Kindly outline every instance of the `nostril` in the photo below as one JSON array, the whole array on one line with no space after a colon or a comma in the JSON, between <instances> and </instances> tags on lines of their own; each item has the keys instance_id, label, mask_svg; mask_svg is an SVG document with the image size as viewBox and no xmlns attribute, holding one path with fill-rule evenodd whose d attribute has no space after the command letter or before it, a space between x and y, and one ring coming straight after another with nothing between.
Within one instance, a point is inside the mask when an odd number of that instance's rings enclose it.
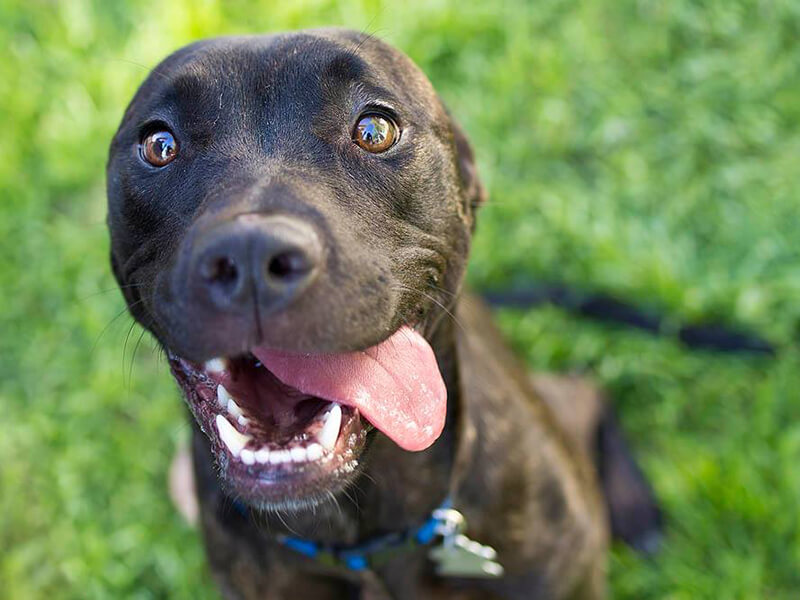
<instances>
[{"instance_id":1,"label":"nostril","mask_svg":"<svg viewBox=\"0 0 800 600\"><path fill-rule=\"evenodd\" d=\"M238 269L234 260L226 256L212 259L203 264L202 275L207 282L220 285L224 287L230 287L234 285L238 278Z\"/></svg>"},{"instance_id":2,"label":"nostril","mask_svg":"<svg viewBox=\"0 0 800 600\"><path fill-rule=\"evenodd\" d=\"M306 255L300 251L294 250L280 253L272 257L269 261L267 267L268 274L273 278L288 280L308 273L311 269L310 261Z\"/></svg>"}]
</instances>

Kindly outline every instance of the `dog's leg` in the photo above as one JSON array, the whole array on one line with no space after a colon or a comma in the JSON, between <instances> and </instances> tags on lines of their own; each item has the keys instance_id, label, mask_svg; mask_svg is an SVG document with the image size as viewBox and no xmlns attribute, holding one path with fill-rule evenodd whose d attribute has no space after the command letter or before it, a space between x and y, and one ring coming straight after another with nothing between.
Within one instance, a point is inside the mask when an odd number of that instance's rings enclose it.
<instances>
[{"instance_id":1,"label":"dog's leg","mask_svg":"<svg viewBox=\"0 0 800 600\"><path fill-rule=\"evenodd\" d=\"M535 374L530 377L534 387L548 406L561 427L576 449L587 454L591 461L597 468L610 520L612 535L639 551L649 555L658 549L661 535L662 516L651 488L637 465L617 423L612 410L598 389L590 383L580 377L563 377Z\"/></svg>"},{"instance_id":2,"label":"dog's leg","mask_svg":"<svg viewBox=\"0 0 800 600\"><path fill-rule=\"evenodd\" d=\"M597 432L597 453L596 460L611 521L612 535L620 539L638 551L648 555L657 552L660 546L662 534L662 515L651 487L636 463L613 413L610 408L603 411Z\"/></svg>"},{"instance_id":3,"label":"dog's leg","mask_svg":"<svg viewBox=\"0 0 800 600\"><path fill-rule=\"evenodd\" d=\"M168 476L168 486L170 497L174 505L189 526L196 526L199 515L199 507L195 485L194 472L191 453L187 444L183 444L178 449L171 463Z\"/></svg>"},{"instance_id":4,"label":"dog's leg","mask_svg":"<svg viewBox=\"0 0 800 600\"><path fill-rule=\"evenodd\" d=\"M576 446L594 461L595 453L596 432L604 410L605 404L598 390L585 379L575 376L563 376L535 373L530 376L535 390L550 409L557 422L572 444Z\"/></svg>"}]
</instances>

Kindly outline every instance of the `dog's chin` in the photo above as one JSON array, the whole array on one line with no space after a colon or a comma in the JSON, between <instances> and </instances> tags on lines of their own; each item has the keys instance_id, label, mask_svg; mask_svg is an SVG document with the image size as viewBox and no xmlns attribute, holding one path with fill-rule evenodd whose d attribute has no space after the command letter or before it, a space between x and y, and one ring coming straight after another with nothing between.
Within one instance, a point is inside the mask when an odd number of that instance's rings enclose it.
<instances>
[{"instance_id":1,"label":"dog's chin","mask_svg":"<svg viewBox=\"0 0 800 600\"><path fill-rule=\"evenodd\" d=\"M230 496L260 510L301 510L331 499L356 478L372 427L355 408L306 395L283 384L250 354L224 360L216 359L201 366L170 354L170 367L198 424L207 437L223 485Z\"/></svg>"}]
</instances>

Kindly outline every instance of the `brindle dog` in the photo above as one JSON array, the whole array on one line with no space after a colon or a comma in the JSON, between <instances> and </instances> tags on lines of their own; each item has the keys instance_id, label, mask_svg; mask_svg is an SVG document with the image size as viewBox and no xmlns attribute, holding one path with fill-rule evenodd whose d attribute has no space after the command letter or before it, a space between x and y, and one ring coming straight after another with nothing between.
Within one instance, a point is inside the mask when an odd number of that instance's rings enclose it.
<instances>
[{"instance_id":1,"label":"brindle dog","mask_svg":"<svg viewBox=\"0 0 800 600\"><path fill-rule=\"evenodd\" d=\"M320 30L268 36L226 38L197 42L172 54L149 75L128 107L111 145L107 174L112 267L132 314L163 346L195 420L192 459L202 527L213 573L225 598L603 598L610 524L629 542L647 546L658 529L658 511L597 392L579 379L530 376L507 349L481 302L461 289L477 208L485 200L469 144L421 71L400 52L367 35L341 30ZM439 576L428 553L438 540L389 546L357 568L287 546L287 536L338 549L415 531L447 497L466 520L468 537L494 548L505 573L497 578Z\"/></svg>"}]
</instances>

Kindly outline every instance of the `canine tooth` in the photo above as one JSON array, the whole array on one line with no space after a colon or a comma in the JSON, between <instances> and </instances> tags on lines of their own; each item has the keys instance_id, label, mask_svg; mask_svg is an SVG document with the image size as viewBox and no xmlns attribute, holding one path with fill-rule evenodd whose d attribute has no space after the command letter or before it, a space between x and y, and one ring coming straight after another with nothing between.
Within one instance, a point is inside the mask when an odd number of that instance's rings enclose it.
<instances>
[{"instance_id":1,"label":"canine tooth","mask_svg":"<svg viewBox=\"0 0 800 600\"><path fill-rule=\"evenodd\" d=\"M227 368L227 360L223 358L215 358L208 361L204 364L204 368L207 372L214 373L219 373L224 372Z\"/></svg>"},{"instance_id":2,"label":"canine tooth","mask_svg":"<svg viewBox=\"0 0 800 600\"><path fill-rule=\"evenodd\" d=\"M221 439L225 445L234 456L238 457L251 438L250 436L243 434L236 430L230 422L223 415L217 415L216 420L216 424Z\"/></svg>"},{"instance_id":3,"label":"canine tooth","mask_svg":"<svg viewBox=\"0 0 800 600\"><path fill-rule=\"evenodd\" d=\"M240 458L243 463L247 465L253 465L255 462L255 451L248 449L243 449L240 454Z\"/></svg>"},{"instance_id":4,"label":"canine tooth","mask_svg":"<svg viewBox=\"0 0 800 600\"><path fill-rule=\"evenodd\" d=\"M229 393L224 386L220 384L217 388L217 400L220 407L230 411L229 405L232 400L232 398Z\"/></svg>"},{"instance_id":5,"label":"canine tooth","mask_svg":"<svg viewBox=\"0 0 800 600\"><path fill-rule=\"evenodd\" d=\"M217 391L218 403L227 410L228 413L236 417L238 423L244 426L249 424L249 419L245 417L243 412L228 391L221 385L219 385Z\"/></svg>"},{"instance_id":6,"label":"canine tooth","mask_svg":"<svg viewBox=\"0 0 800 600\"><path fill-rule=\"evenodd\" d=\"M233 398L228 394L228 399L226 407L228 412L237 418L243 416L243 412Z\"/></svg>"},{"instance_id":7,"label":"canine tooth","mask_svg":"<svg viewBox=\"0 0 800 600\"><path fill-rule=\"evenodd\" d=\"M333 403L330 411L325 417L325 421L321 430L317 435L318 442L328 451L333 449L338 438L342 417L342 413L341 406L337 403Z\"/></svg>"},{"instance_id":8,"label":"canine tooth","mask_svg":"<svg viewBox=\"0 0 800 600\"><path fill-rule=\"evenodd\" d=\"M292 461L297 462L305 462L307 458L307 452L305 448L298 446L291 448L290 453Z\"/></svg>"},{"instance_id":9,"label":"canine tooth","mask_svg":"<svg viewBox=\"0 0 800 600\"><path fill-rule=\"evenodd\" d=\"M264 447L255 452L255 458L257 462L261 464L265 464L269 462L270 452L268 448Z\"/></svg>"},{"instance_id":10,"label":"canine tooth","mask_svg":"<svg viewBox=\"0 0 800 600\"><path fill-rule=\"evenodd\" d=\"M307 447L306 451L306 455L308 460L313 461L320 459L323 455L324 451L322 446L317 443L312 443Z\"/></svg>"}]
</instances>

